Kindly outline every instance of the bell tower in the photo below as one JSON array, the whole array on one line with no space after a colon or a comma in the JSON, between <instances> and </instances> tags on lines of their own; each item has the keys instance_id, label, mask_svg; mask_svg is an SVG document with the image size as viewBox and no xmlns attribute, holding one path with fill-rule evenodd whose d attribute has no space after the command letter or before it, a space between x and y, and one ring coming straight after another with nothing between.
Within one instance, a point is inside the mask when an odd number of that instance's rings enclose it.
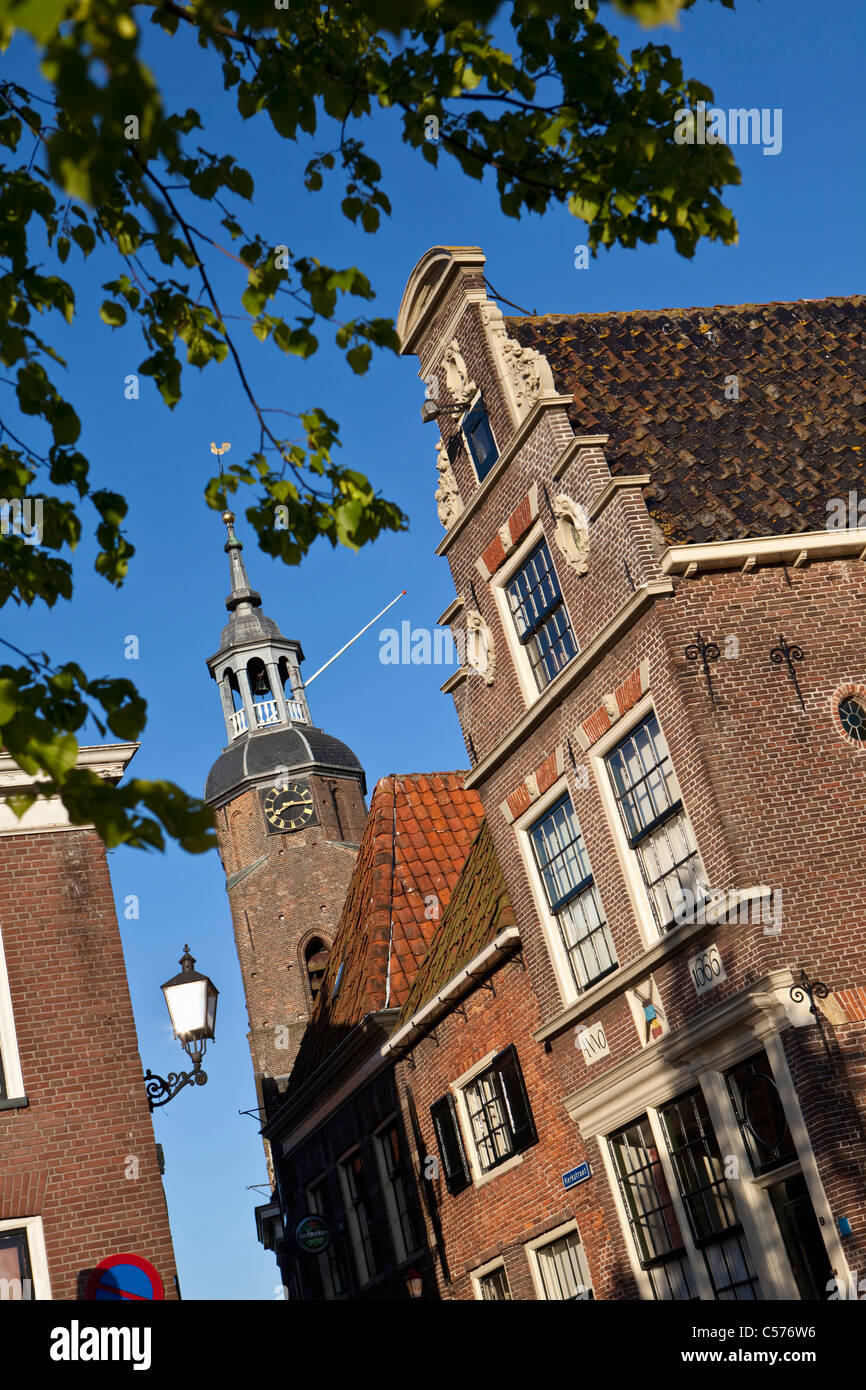
<instances>
[{"instance_id":1,"label":"bell tower","mask_svg":"<svg viewBox=\"0 0 866 1390\"><path fill-rule=\"evenodd\" d=\"M303 654L299 641L284 638L277 623L261 611L261 595L251 587L230 510L223 514L230 571L229 618L221 633L219 649L206 663L219 691L228 742L208 774L204 799L213 807L248 1012L250 1045L258 1099L265 1118L278 1106L320 986L366 820L364 771L354 753L344 744L313 725L300 670Z\"/></svg>"}]
</instances>

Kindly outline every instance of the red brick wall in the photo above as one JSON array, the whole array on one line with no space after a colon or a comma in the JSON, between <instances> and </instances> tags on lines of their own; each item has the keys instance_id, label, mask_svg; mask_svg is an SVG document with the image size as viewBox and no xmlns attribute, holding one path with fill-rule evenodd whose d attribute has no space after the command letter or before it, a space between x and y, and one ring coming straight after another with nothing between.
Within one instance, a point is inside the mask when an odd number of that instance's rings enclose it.
<instances>
[{"instance_id":1,"label":"red brick wall","mask_svg":"<svg viewBox=\"0 0 866 1390\"><path fill-rule=\"evenodd\" d=\"M145 1257L157 1267L169 1299L175 1298L175 1262L104 847L93 830L0 837L0 916L27 1107L0 1110L0 1219L37 1215L42 1217L53 1299L80 1299L89 1272L105 1256L129 1251ZM138 1178L125 1177L132 1158L138 1161Z\"/></svg>"},{"instance_id":2,"label":"red brick wall","mask_svg":"<svg viewBox=\"0 0 866 1390\"><path fill-rule=\"evenodd\" d=\"M250 1025L250 1045L255 1075L288 1076L309 1016L310 1004L303 953L306 944L313 935L332 945L367 815L359 780L297 773L292 775L311 784L318 822L292 833L268 835L259 789L248 789L215 815L221 857L228 877L267 854L267 859L228 891Z\"/></svg>"},{"instance_id":3,"label":"red brick wall","mask_svg":"<svg viewBox=\"0 0 866 1390\"><path fill-rule=\"evenodd\" d=\"M495 995L482 987L464 1001L465 1015L454 1011L438 1024L435 1036L417 1043L402 1071L399 1089L405 1105L405 1086L411 1087L428 1155L439 1155L429 1107L448 1091L449 1085L492 1050L516 1045L539 1142L523 1152L523 1162L483 1183L451 1196L443 1174L433 1181L452 1282L446 1285L436 1264L438 1294L445 1299L474 1299L471 1271L500 1256L504 1259L513 1299L533 1300L536 1296L524 1243L569 1221L576 1220L590 1265L596 1298L629 1299L637 1294L596 1143L585 1144L562 1110L559 1079L553 1057L530 1036L541 1021L527 975L518 961L509 962L492 977ZM562 1175L588 1159L593 1176L568 1192L563 1188ZM409 1117L405 1110L407 1132L412 1133Z\"/></svg>"}]
</instances>

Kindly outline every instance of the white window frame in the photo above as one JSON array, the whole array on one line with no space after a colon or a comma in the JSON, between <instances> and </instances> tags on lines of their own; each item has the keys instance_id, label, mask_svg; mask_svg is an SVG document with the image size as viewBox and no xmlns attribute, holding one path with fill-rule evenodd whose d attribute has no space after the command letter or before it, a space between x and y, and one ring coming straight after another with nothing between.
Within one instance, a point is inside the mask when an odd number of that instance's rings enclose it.
<instances>
[{"instance_id":1,"label":"white window frame","mask_svg":"<svg viewBox=\"0 0 866 1390\"><path fill-rule=\"evenodd\" d=\"M411 1250L407 1248L400 1221L393 1184L388 1169L385 1151L387 1132L395 1126L401 1128L401 1118L396 1111L375 1130L373 1135L375 1155L392 1238L394 1244L397 1265L401 1265L422 1252L424 1248L422 1234L422 1244ZM423 1223L420 1212L416 1210L416 1221L423 1233Z\"/></svg>"},{"instance_id":2,"label":"white window frame","mask_svg":"<svg viewBox=\"0 0 866 1390\"><path fill-rule=\"evenodd\" d=\"M566 792L569 796L576 819L580 822L576 807L574 792L567 775L563 774L527 811L514 822L513 828L516 834L527 877L563 1006L567 1007L583 996L597 981L592 982L583 990L579 989L574 980L556 916L550 908L539 868L537 864L530 836L531 829ZM599 885L593 869L593 879L603 911L604 906ZM615 951L616 946L607 916L607 925ZM616 972L612 971L604 979L610 979ZM617 969L622 967L618 960Z\"/></svg>"},{"instance_id":3,"label":"white window frame","mask_svg":"<svg viewBox=\"0 0 866 1390\"><path fill-rule=\"evenodd\" d=\"M751 1032L708 1061L690 1080L680 1075L659 1099L656 1075L648 1073L645 1085L634 1088L631 1119L614 1123L610 1132L621 1130L646 1113L654 1137L694 1279L702 1301L715 1301L701 1251L694 1244L658 1112L669 1102L699 1085L704 1097L719 1147L725 1155L738 1158L740 1180L729 1180L730 1192L760 1283L764 1301L799 1301L798 1289L766 1188L789 1171L754 1177L723 1074L761 1049L767 1054L800 1163L793 1166L803 1174L816 1217L822 1222L821 1231L830 1264L843 1284L848 1284L849 1269L820 1177L780 1035ZM643 1299L655 1301L649 1276L641 1267L607 1134L596 1135L619 1220L632 1272Z\"/></svg>"},{"instance_id":4,"label":"white window frame","mask_svg":"<svg viewBox=\"0 0 866 1390\"><path fill-rule=\"evenodd\" d=\"M549 1300L545 1289L540 1257L540 1253L548 1246L571 1234L576 1234L582 1251L583 1263L589 1276L589 1283L583 1286L594 1293L586 1250L576 1220L571 1220L526 1243L525 1249L537 1297L541 1301L562 1301L560 1300Z\"/></svg>"},{"instance_id":5,"label":"white window frame","mask_svg":"<svg viewBox=\"0 0 866 1390\"><path fill-rule=\"evenodd\" d=\"M464 1092L466 1088L481 1074L488 1069L493 1061L504 1048L498 1047L489 1052L458 1078L450 1084L450 1089L455 1098L458 1120L462 1134L464 1151L469 1162L473 1186L478 1187L483 1186L523 1163L524 1153L514 1154L487 1172L482 1169L478 1158L472 1125Z\"/></svg>"},{"instance_id":6,"label":"white window frame","mask_svg":"<svg viewBox=\"0 0 866 1390\"><path fill-rule=\"evenodd\" d=\"M511 1288L507 1270L503 1256L499 1256L476 1269L471 1272L472 1285L474 1296L477 1301L488 1301L483 1299L482 1282L483 1278L499 1269L503 1270L510 1292Z\"/></svg>"},{"instance_id":7,"label":"white window frame","mask_svg":"<svg viewBox=\"0 0 866 1390\"><path fill-rule=\"evenodd\" d=\"M554 554L539 517L517 547L491 578L490 582L506 643L526 706L530 707L551 689L570 666L571 662L541 689L538 688L526 648L520 641L506 592L507 586L535 548L543 541L547 542L565 610L574 638L577 656L581 650L561 581Z\"/></svg>"},{"instance_id":8,"label":"white window frame","mask_svg":"<svg viewBox=\"0 0 866 1390\"><path fill-rule=\"evenodd\" d=\"M600 795L603 809L611 831L615 849L632 907L642 945L648 949L659 941L673 939L681 928L679 923L663 934L658 929L636 852L629 847L620 811L605 760L610 751L653 713L656 718L670 754L674 784L693 834L701 862L706 873L706 866L688 807L679 782L674 756L652 693L648 691L626 716L617 721L609 731L593 745L587 755Z\"/></svg>"},{"instance_id":9,"label":"white window frame","mask_svg":"<svg viewBox=\"0 0 866 1390\"><path fill-rule=\"evenodd\" d=\"M8 1100L24 1100L25 1092L12 1006L11 993L2 936L2 929L0 929L0 1055Z\"/></svg>"},{"instance_id":10,"label":"white window frame","mask_svg":"<svg viewBox=\"0 0 866 1390\"><path fill-rule=\"evenodd\" d=\"M359 1230L345 1165L357 1153L361 1153L362 1160L366 1161L365 1156L359 1144L355 1144L341 1155L336 1164L345 1213L360 1287L366 1287L380 1277L379 1271L370 1271ZM371 1231L373 1227L371 1219Z\"/></svg>"},{"instance_id":11,"label":"white window frame","mask_svg":"<svg viewBox=\"0 0 866 1390\"><path fill-rule=\"evenodd\" d=\"M48 1264L44 1238L44 1230L41 1215L0 1220L0 1233L23 1228L26 1230L34 1299L40 1301L52 1301Z\"/></svg>"}]
</instances>

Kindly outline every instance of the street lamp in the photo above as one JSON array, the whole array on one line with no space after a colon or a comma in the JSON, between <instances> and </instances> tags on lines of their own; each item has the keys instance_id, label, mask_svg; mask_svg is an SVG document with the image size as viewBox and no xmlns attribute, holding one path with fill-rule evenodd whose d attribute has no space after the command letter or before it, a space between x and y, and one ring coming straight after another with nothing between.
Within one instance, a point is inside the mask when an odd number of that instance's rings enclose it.
<instances>
[{"instance_id":1,"label":"street lamp","mask_svg":"<svg viewBox=\"0 0 866 1390\"><path fill-rule=\"evenodd\" d=\"M405 1273L405 1282L410 1299L420 1299L423 1295L423 1277L413 1266Z\"/></svg>"},{"instance_id":2,"label":"street lamp","mask_svg":"<svg viewBox=\"0 0 866 1390\"><path fill-rule=\"evenodd\" d=\"M187 1084L205 1085L208 1075L201 1069L201 1062L206 1050L207 1041L214 1038L217 998L219 992L208 977L194 970L195 960L189 953L189 945L184 945L184 955L180 958L181 971L161 986L171 1020L174 1034L193 1064L191 1072L169 1073L167 1080L147 1070L145 1078L150 1111L167 1103Z\"/></svg>"}]
</instances>

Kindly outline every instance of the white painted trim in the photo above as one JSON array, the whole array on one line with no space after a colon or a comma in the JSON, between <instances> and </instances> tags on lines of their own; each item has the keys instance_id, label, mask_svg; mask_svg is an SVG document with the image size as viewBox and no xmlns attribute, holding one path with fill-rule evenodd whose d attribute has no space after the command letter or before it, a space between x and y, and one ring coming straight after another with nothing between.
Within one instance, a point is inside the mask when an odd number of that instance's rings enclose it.
<instances>
[{"instance_id":1,"label":"white painted trim","mask_svg":"<svg viewBox=\"0 0 866 1390\"><path fill-rule=\"evenodd\" d=\"M764 1047L779 1091L814 1211L819 1223L833 1272L847 1287L850 1271L838 1234L835 1220L822 1184L797 1093L788 1065L781 1039L778 1034L764 1039Z\"/></svg>"},{"instance_id":2,"label":"white painted trim","mask_svg":"<svg viewBox=\"0 0 866 1390\"><path fill-rule=\"evenodd\" d=\"M866 545L866 528L858 527L794 533L786 535L749 538L669 547L660 560L663 574L684 573L694 564L693 573L701 570L740 569L752 557L757 564L785 563L802 565L804 551L809 560L827 560L860 555Z\"/></svg>"},{"instance_id":3,"label":"white painted trim","mask_svg":"<svg viewBox=\"0 0 866 1390\"><path fill-rule=\"evenodd\" d=\"M430 1000L419 1010L396 1032L389 1038L380 1051L380 1056L385 1059L388 1054L407 1042L413 1033L419 1033L457 992L462 985L481 969L495 961L499 964L498 958L510 944L520 940L518 928L510 925L499 933L491 943L475 956Z\"/></svg>"},{"instance_id":4,"label":"white painted trim","mask_svg":"<svg viewBox=\"0 0 866 1390\"><path fill-rule=\"evenodd\" d=\"M564 1008L578 1001L595 982L583 989L578 988L575 984L557 920L550 908L530 840L530 829L566 791L571 801L572 811L582 834L582 828L575 808L573 791L569 783L567 774L563 774L513 825L525 871ZM612 942L612 935L598 884L593 870L593 879ZM613 970L607 978L614 978Z\"/></svg>"},{"instance_id":5,"label":"white painted trim","mask_svg":"<svg viewBox=\"0 0 866 1390\"><path fill-rule=\"evenodd\" d=\"M582 1258L589 1277L589 1284L582 1286L594 1292L592 1275L585 1246L579 1231L577 1220L572 1219L527 1242L524 1247L538 1301L562 1301L548 1299L544 1285L539 1255L544 1248L573 1233L577 1235L582 1254Z\"/></svg>"},{"instance_id":6,"label":"white painted trim","mask_svg":"<svg viewBox=\"0 0 866 1390\"><path fill-rule=\"evenodd\" d=\"M629 1219L614 1161L606 1138L599 1137L598 1143L606 1178L612 1195L630 1267L642 1300L655 1301L651 1282L647 1273L642 1267L636 1250ZM643 1112L639 1110L634 1113L636 1118Z\"/></svg>"},{"instance_id":7,"label":"white painted trim","mask_svg":"<svg viewBox=\"0 0 866 1390\"><path fill-rule=\"evenodd\" d=\"M525 562L529 554L545 537L541 517L537 518L518 545L488 580L489 587L493 595L506 645L516 674L525 705L529 707L544 693L538 689L525 646L520 642L505 590L506 586Z\"/></svg>"},{"instance_id":8,"label":"white painted trim","mask_svg":"<svg viewBox=\"0 0 866 1390\"><path fill-rule=\"evenodd\" d=\"M661 933L655 922L647 888L641 873L636 851L629 847L605 760L610 751L650 715L654 713L669 753L674 791L682 802L682 810L689 824L698 852L700 866L706 877L706 870L694 830L694 825L678 780L673 754L650 689L634 707L613 724L612 728L591 746L587 755L598 789L643 946L648 949L672 933Z\"/></svg>"},{"instance_id":9,"label":"white painted trim","mask_svg":"<svg viewBox=\"0 0 866 1390\"><path fill-rule=\"evenodd\" d=\"M496 601L501 626L527 709L537 703L563 672L559 673L542 688L538 688L526 647L520 640L505 590L533 550L543 541L547 541L541 518L537 517L535 522L514 550L487 581ZM572 661L579 656L581 648L562 588L554 554L548 541L552 567L560 590L562 603L575 641L576 651Z\"/></svg>"},{"instance_id":10,"label":"white painted trim","mask_svg":"<svg viewBox=\"0 0 866 1390\"><path fill-rule=\"evenodd\" d=\"M488 1069L493 1061L504 1049L500 1046L489 1052L472 1066L458 1078L450 1083L450 1089L454 1096L459 1121L463 1137L463 1146L470 1163L474 1188L481 1187L508 1171L520 1165L524 1160L523 1153L514 1154L488 1171L482 1170L478 1156L471 1120L465 1097L465 1089L479 1076Z\"/></svg>"},{"instance_id":11,"label":"white painted trim","mask_svg":"<svg viewBox=\"0 0 866 1390\"><path fill-rule=\"evenodd\" d=\"M700 1074L699 1081L723 1158L734 1157L738 1163L739 1179L726 1179L759 1278L763 1299L799 1301L799 1293L787 1256L780 1230L772 1209L769 1197L757 1187L751 1177L751 1166L722 1071L710 1070Z\"/></svg>"},{"instance_id":12,"label":"white painted trim","mask_svg":"<svg viewBox=\"0 0 866 1390\"><path fill-rule=\"evenodd\" d=\"M2 1063L6 1092L8 1099L18 1099L25 1097L25 1088L18 1047L11 996L11 992L2 935L2 928L0 928L0 1059Z\"/></svg>"},{"instance_id":13,"label":"white painted trim","mask_svg":"<svg viewBox=\"0 0 866 1390\"><path fill-rule=\"evenodd\" d=\"M37 1215L1 1220L0 1225L0 1232L22 1228L26 1229L34 1298L39 1301L52 1301L52 1297L42 1217Z\"/></svg>"},{"instance_id":14,"label":"white painted trim","mask_svg":"<svg viewBox=\"0 0 866 1390\"><path fill-rule=\"evenodd\" d=\"M475 1301L485 1301L481 1289L481 1279L500 1268L504 1271L510 1290L510 1283L503 1256L498 1256L494 1259L489 1261L470 1272Z\"/></svg>"}]
</instances>

